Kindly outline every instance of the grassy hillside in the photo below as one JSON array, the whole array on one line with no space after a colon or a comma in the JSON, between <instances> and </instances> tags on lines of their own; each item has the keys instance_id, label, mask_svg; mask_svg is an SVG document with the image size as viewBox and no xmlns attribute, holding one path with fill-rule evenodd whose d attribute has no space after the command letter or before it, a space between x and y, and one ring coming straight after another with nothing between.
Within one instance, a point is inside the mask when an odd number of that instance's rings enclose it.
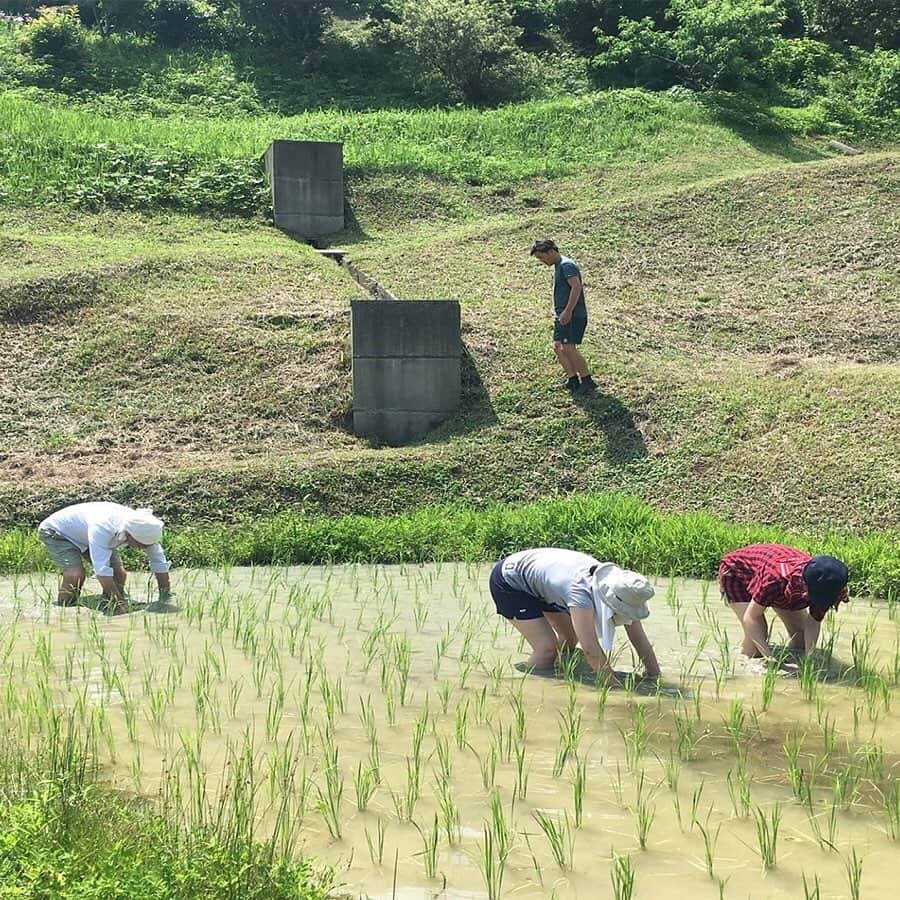
<instances>
[{"instance_id":1,"label":"grassy hillside","mask_svg":"<svg viewBox=\"0 0 900 900\"><path fill-rule=\"evenodd\" d=\"M38 107L18 97L1 98L14 147L4 170L8 203L0 208L0 310L3 350L0 522L28 524L59 503L97 495L153 503L174 521L232 520L283 510L388 513L436 502L512 501L606 489L627 490L670 510L703 508L723 516L806 529L897 526L897 291L898 225L893 201L900 181L900 156L887 152L850 160L825 158L818 143L743 124L698 103L626 92L573 101L524 105L487 113L418 111L266 121L107 120ZM272 134L346 139L350 228L333 240L400 297L458 297L469 356L465 403L457 416L418 445L401 449L373 448L349 435L348 300L362 292L342 271L260 220L107 210L95 213L37 204L42 173L61 172L56 184L73 185L86 173L115 186L107 168L78 169L78 153L115 141L163 161L179 142L205 160L254 158ZM583 264L592 316L586 347L603 390L594 401L577 405L551 388L558 375L549 346L548 275L527 253L532 238L551 234Z\"/></svg>"}]
</instances>

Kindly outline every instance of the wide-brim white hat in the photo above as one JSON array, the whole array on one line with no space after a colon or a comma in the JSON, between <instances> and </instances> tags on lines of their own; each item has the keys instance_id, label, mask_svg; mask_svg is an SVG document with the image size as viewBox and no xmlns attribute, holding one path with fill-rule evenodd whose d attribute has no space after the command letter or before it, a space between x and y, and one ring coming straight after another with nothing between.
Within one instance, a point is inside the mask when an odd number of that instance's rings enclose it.
<instances>
[{"instance_id":1,"label":"wide-brim white hat","mask_svg":"<svg viewBox=\"0 0 900 900\"><path fill-rule=\"evenodd\" d=\"M612 563L601 563L594 571L591 588L595 604L602 603L623 619L640 620L647 618L650 613L647 601L655 594L654 588L644 576L636 572L622 569Z\"/></svg>"},{"instance_id":2,"label":"wide-brim white hat","mask_svg":"<svg viewBox=\"0 0 900 900\"><path fill-rule=\"evenodd\" d=\"M148 546L161 542L164 522L153 514L150 508L141 508L136 510L131 510L122 524L122 530L131 536L140 543Z\"/></svg>"}]
</instances>

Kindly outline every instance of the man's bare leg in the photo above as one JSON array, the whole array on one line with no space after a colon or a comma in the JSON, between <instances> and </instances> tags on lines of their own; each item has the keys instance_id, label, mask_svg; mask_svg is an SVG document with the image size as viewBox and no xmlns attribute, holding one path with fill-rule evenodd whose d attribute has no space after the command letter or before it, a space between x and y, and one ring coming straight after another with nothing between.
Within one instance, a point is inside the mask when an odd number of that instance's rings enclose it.
<instances>
[{"instance_id":1,"label":"man's bare leg","mask_svg":"<svg viewBox=\"0 0 900 900\"><path fill-rule=\"evenodd\" d=\"M544 669L551 668L555 663L558 652L558 635L544 616L540 618L525 620L514 619L510 620L514 627L521 633L532 648L532 653L527 662L528 666L538 669Z\"/></svg>"},{"instance_id":2,"label":"man's bare leg","mask_svg":"<svg viewBox=\"0 0 900 900\"><path fill-rule=\"evenodd\" d=\"M83 586L86 575L85 571L83 567L73 567L63 570L61 583L58 592L58 605L71 605L76 602Z\"/></svg>"},{"instance_id":3,"label":"man's bare leg","mask_svg":"<svg viewBox=\"0 0 900 900\"><path fill-rule=\"evenodd\" d=\"M564 370L566 375L571 378L579 373L573 366L566 351L567 345L560 342L554 342L553 347L558 360Z\"/></svg>"},{"instance_id":4,"label":"man's bare leg","mask_svg":"<svg viewBox=\"0 0 900 900\"><path fill-rule=\"evenodd\" d=\"M786 645L788 649L804 651L805 647L804 625L808 614L806 610L782 610L776 609L775 611L779 618L783 623L788 636L788 641Z\"/></svg>"},{"instance_id":5,"label":"man's bare leg","mask_svg":"<svg viewBox=\"0 0 900 900\"><path fill-rule=\"evenodd\" d=\"M752 640L744 634L741 651L746 656L750 658L761 658L763 655ZM728 602L728 606L730 606L737 616L740 621L743 629L743 622L744 614L750 605L749 603L733 602ZM768 639L768 627L767 622L763 619L763 625L766 635L766 639Z\"/></svg>"},{"instance_id":6,"label":"man's bare leg","mask_svg":"<svg viewBox=\"0 0 900 900\"><path fill-rule=\"evenodd\" d=\"M566 344L561 346L563 346L568 365L571 370L571 374L576 374L583 378L589 374L589 368L586 359L575 344Z\"/></svg>"}]
</instances>

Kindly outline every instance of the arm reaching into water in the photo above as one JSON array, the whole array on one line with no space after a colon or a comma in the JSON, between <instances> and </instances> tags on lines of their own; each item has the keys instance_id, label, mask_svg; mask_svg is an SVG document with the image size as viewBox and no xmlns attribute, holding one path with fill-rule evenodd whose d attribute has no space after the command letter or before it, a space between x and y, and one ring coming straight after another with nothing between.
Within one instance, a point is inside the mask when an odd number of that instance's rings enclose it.
<instances>
[{"instance_id":1,"label":"arm reaching into water","mask_svg":"<svg viewBox=\"0 0 900 900\"><path fill-rule=\"evenodd\" d=\"M631 643L638 655L644 667L646 676L657 677L661 674L659 664L653 648L644 630L641 622L637 620L624 627Z\"/></svg>"},{"instance_id":2,"label":"arm reaching into water","mask_svg":"<svg viewBox=\"0 0 900 900\"><path fill-rule=\"evenodd\" d=\"M570 612L573 626L583 653L594 671L600 678L604 678L613 687L621 687L622 685L609 663L608 658L600 645L596 634L593 610L582 608L572 608Z\"/></svg>"}]
</instances>

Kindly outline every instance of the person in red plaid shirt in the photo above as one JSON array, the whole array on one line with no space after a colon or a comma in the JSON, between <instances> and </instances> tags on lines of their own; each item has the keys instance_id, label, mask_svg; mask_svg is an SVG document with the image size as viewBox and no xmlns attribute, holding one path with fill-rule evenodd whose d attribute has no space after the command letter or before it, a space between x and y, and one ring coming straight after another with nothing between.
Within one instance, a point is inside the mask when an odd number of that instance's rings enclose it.
<instances>
[{"instance_id":1,"label":"person in red plaid shirt","mask_svg":"<svg viewBox=\"0 0 900 900\"><path fill-rule=\"evenodd\" d=\"M783 623L789 636L788 648L808 653L815 647L820 633L821 622L828 610L847 600L846 587L849 574L846 564L831 556L823 555L812 556L800 550L782 544L756 544L733 550L722 559L718 573L723 599L730 604L744 628L743 653L750 657L772 657L765 611L772 607Z\"/></svg>"}]
</instances>

